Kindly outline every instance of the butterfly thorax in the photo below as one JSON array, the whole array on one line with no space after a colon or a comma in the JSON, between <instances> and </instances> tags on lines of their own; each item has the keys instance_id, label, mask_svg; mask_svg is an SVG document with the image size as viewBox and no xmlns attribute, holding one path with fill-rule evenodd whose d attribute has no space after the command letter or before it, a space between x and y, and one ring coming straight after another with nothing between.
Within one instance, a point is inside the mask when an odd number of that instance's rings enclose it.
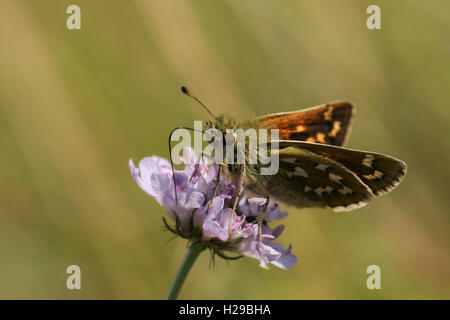
<instances>
[{"instance_id":1,"label":"butterfly thorax","mask_svg":"<svg viewBox=\"0 0 450 320\"><path fill-rule=\"evenodd\" d=\"M233 181L236 182L242 169L242 164L237 163L237 154L236 149L238 145L237 141L236 130L241 129L245 131L249 129L255 129L256 131L257 139L259 134L258 130L261 126L258 120L248 120L244 119L240 120L235 119L226 115L218 115L214 121L206 121L205 126L205 130L214 129L218 130L223 134L224 157L223 163L226 163L225 171L226 175ZM245 174L246 176L251 175L251 173L257 170L254 164L250 164L249 159L249 148L248 139L245 139L244 161L246 167ZM227 163L226 158L226 152L227 134L230 134L230 138L234 145L234 163ZM250 181L246 181L247 184Z\"/></svg>"},{"instance_id":2,"label":"butterfly thorax","mask_svg":"<svg viewBox=\"0 0 450 320\"><path fill-rule=\"evenodd\" d=\"M211 129L215 129L219 130L224 133L225 133L227 129L241 129L246 130L251 128L258 129L260 125L259 121L255 120L237 120L226 115L218 115L215 120L211 121L206 121L205 126L205 130Z\"/></svg>"}]
</instances>

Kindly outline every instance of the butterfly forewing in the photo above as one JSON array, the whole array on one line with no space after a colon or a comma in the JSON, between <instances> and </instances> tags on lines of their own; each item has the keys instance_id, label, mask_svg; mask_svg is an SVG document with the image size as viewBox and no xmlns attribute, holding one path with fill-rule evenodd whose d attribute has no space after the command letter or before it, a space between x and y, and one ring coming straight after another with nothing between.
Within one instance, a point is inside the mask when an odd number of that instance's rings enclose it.
<instances>
[{"instance_id":1,"label":"butterfly forewing","mask_svg":"<svg viewBox=\"0 0 450 320\"><path fill-rule=\"evenodd\" d=\"M299 148L305 149L313 153L327 158L340 164L355 174L363 183L369 187L373 194L378 196L387 193L396 187L400 182L406 173L407 168L404 162L395 158L385 155L371 152L361 151L333 146L297 141L279 141L280 149L284 147L290 147L295 146Z\"/></svg>"},{"instance_id":2,"label":"butterfly forewing","mask_svg":"<svg viewBox=\"0 0 450 320\"><path fill-rule=\"evenodd\" d=\"M344 144L350 130L354 109L350 103L346 102L335 102L307 109L290 112L271 114L263 116L257 118L261 126L266 128L279 129L279 138L283 140L296 140L320 143L341 146Z\"/></svg>"}]
</instances>

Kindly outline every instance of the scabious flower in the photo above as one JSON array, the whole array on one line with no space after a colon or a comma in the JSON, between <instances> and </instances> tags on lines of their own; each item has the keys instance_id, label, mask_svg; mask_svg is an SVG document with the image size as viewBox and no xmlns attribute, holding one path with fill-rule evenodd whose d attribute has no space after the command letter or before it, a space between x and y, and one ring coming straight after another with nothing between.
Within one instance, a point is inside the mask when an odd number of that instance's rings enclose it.
<instances>
[{"instance_id":1,"label":"scabious flower","mask_svg":"<svg viewBox=\"0 0 450 320\"><path fill-rule=\"evenodd\" d=\"M175 228L170 227L164 219L166 227L181 237L200 242L222 258L229 258L222 251L233 252L259 260L262 267L268 268L269 263L284 269L292 268L297 263L297 257L291 253L291 245L287 248L280 244L273 241L283 232L284 226L280 225L273 229L268 226L269 222L278 220L286 217L287 213L282 211L277 203L270 201L267 207L267 212L262 229L262 236L260 241L256 217L263 214L265 198L248 198L244 195L239 202L229 230L230 220L232 213L232 199L236 186L222 177L218 187L218 191L208 212L207 211L213 196L219 166L214 163L208 165L204 159L196 156L192 148L187 147L182 158L184 165L184 170L174 170L174 176L169 162L165 159L155 156L145 158L140 161L138 168L129 159L129 167L132 175L138 186L165 208L169 215L175 222ZM175 187L177 191L175 196Z\"/></svg>"}]
</instances>

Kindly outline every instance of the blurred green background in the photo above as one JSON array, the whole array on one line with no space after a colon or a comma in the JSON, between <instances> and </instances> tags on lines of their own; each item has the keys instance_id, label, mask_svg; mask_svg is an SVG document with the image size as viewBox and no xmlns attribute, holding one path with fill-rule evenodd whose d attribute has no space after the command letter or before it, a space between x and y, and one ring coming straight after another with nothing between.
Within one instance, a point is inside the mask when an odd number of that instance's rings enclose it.
<instances>
[{"instance_id":1,"label":"blurred green background","mask_svg":"<svg viewBox=\"0 0 450 320\"><path fill-rule=\"evenodd\" d=\"M128 158L138 161L148 155L168 156L167 139L172 128L181 125L192 126L195 119L209 119L206 111L178 91L185 84L216 113L227 112L236 116L288 111L336 100L349 100L358 108L348 146L388 154L406 161L409 171L399 188L361 209L344 215L327 210L299 210L288 208L287 228L279 242L291 244L300 261L292 270L260 269L256 260L244 259L230 264L219 260L215 269L209 268L210 256L205 252L195 265L179 297L189 299L379 299L450 298L449 212L450 150L450 7L447 0L376 1L380 7L382 30L368 30L366 8L375 1L208 1L34 1L0 0L0 298L37 298L164 299L187 247L184 240L167 241L172 235L161 230L163 209L135 185L128 171ZM65 268L72 264L81 266L82 290L67 290ZM81 30L66 29L66 7L72 3L81 6ZM366 268L373 263L381 267L381 290L366 289Z\"/></svg>"}]
</instances>

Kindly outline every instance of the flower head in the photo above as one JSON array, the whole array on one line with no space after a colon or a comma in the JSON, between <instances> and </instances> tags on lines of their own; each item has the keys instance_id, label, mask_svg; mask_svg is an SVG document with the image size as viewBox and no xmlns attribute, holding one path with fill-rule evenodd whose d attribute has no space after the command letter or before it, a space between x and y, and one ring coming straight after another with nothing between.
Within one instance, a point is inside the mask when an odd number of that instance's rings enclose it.
<instances>
[{"instance_id":1,"label":"flower head","mask_svg":"<svg viewBox=\"0 0 450 320\"><path fill-rule=\"evenodd\" d=\"M208 165L203 158L197 158L192 148L186 147L184 153L185 157L181 159L185 165L183 170L172 170L170 163L165 159L155 156L142 159L137 168L130 158L129 165L131 173L138 186L165 208L169 215L175 222L176 228L167 227L176 234L194 241L200 241L220 256L226 258L222 251L234 252L260 260L260 266L267 268L270 263L285 270L297 264L297 257L291 253L291 245L287 248L280 244L273 241L283 232L284 226L280 225L272 230L266 223L287 217L287 213L282 211L277 203L269 201L260 239L258 225L255 219L264 213L266 198L248 198L244 196L240 199L235 214L232 219L232 200L237 186L221 177L216 196L212 199L217 180L218 166L214 163Z\"/></svg>"}]
</instances>

